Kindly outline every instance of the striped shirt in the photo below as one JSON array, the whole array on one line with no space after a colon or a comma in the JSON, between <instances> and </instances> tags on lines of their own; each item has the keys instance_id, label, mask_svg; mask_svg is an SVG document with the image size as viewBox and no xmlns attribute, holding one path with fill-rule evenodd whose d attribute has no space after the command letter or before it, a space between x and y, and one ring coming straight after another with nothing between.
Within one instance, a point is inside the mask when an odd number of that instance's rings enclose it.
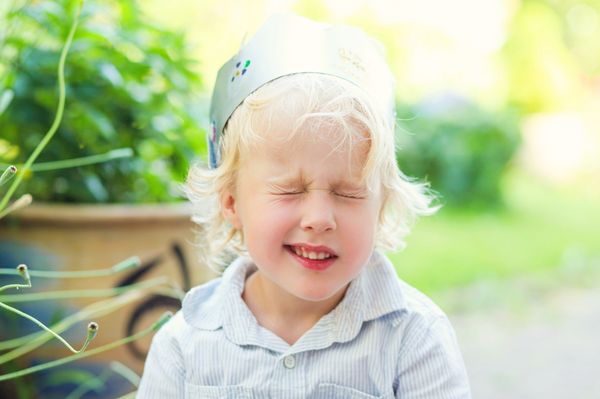
<instances>
[{"instance_id":1,"label":"striped shirt","mask_svg":"<svg viewBox=\"0 0 600 399\"><path fill-rule=\"evenodd\" d=\"M470 389L464 365L453 330L445 314L427 297L398 278L390 261L382 254L375 251L369 262L351 283L342 301L292 345L259 324L241 297L246 279L256 268L249 258L239 258L230 265L221 277L191 290L184 299L182 309L154 336L138 392L138 398L266 398L287 399L302 398L361 399L376 398L431 399L470 398Z\"/></svg>"}]
</instances>

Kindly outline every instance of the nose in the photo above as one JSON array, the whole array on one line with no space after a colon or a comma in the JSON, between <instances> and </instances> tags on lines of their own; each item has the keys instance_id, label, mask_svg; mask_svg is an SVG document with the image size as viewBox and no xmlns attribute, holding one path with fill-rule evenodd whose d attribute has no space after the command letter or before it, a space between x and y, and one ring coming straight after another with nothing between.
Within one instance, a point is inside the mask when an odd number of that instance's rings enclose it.
<instances>
[{"instance_id":1,"label":"nose","mask_svg":"<svg viewBox=\"0 0 600 399\"><path fill-rule=\"evenodd\" d=\"M316 190L311 192L304 198L304 206L302 210L301 228L305 231L311 231L316 233L320 233L333 230L337 227L335 219L334 205L328 190Z\"/></svg>"}]
</instances>

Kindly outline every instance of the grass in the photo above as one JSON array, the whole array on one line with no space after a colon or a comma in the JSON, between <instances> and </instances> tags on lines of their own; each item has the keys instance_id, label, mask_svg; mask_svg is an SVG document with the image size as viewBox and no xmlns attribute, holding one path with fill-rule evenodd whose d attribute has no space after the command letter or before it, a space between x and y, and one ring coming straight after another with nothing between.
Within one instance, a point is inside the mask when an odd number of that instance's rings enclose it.
<instances>
[{"instance_id":1,"label":"grass","mask_svg":"<svg viewBox=\"0 0 600 399\"><path fill-rule=\"evenodd\" d=\"M596 187L581 188L565 187L558 189L545 184L520 172L511 172L505 180L506 208L484 211L443 209L436 215L420 220L407 240L407 247L403 252L390 254L400 277L428 294L485 280L504 279L539 273L555 272L574 256L600 257L600 228L597 224L600 219L600 193Z\"/></svg>"}]
</instances>

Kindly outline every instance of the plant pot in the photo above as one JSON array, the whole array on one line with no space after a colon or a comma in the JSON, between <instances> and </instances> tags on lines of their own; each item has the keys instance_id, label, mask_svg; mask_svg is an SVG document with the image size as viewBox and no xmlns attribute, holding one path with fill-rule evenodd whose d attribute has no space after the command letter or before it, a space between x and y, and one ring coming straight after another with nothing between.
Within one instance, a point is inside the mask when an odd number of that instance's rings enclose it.
<instances>
[{"instance_id":1,"label":"plant pot","mask_svg":"<svg viewBox=\"0 0 600 399\"><path fill-rule=\"evenodd\" d=\"M71 279L45 279L32 277L33 288L29 289L3 291L0 295L12 294L19 295L36 292L84 290L87 295L99 289L114 288L145 281L161 276L166 276L184 291L214 277L215 273L197 264L192 243L194 238L190 204L171 205L88 205L34 204L0 222L0 268L12 268L21 263L26 263L30 270L91 270L108 268L132 256L140 256L142 267L109 276ZM133 334L150 325L166 310L176 311L181 306L178 300L159 294L146 294L108 315L94 319L100 326L96 339L89 345L91 349ZM23 303L15 302L10 305L28 312L47 324L51 324L53 315L62 312L58 320L95 302L107 300L108 296L98 297L40 301ZM137 371L141 372L152 334L132 344L94 356L93 361L118 360ZM53 340L29 354L29 359L49 357L60 358L70 354L65 347ZM77 349L84 342L87 324L92 318L80 323L61 334ZM14 332L20 336L40 329L24 318ZM18 276L0 276L0 283L19 282ZM0 331L0 335L6 335L7 331ZM0 321L3 313L0 309Z\"/></svg>"}]
</instances>

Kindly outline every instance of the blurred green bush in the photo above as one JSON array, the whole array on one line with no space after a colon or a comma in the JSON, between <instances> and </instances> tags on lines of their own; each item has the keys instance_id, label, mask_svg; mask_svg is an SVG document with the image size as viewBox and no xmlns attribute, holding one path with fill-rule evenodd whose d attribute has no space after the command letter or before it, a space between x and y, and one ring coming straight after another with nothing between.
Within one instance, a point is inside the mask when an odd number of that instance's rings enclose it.
<instances>
[{"instance_id":1,"label":"blurred green bush","mask_svg":"<svg viewBox=\"0 0 600 399\"><path fill-rule=\"evenodd\" d=\"M194 68L183 34L163 29L148 21L134 0L113 1L87 0L84 5L80 24L66 64L67 100L64 118L58 132L39 158L38 162L61 160L106 153L117 148L130 147L134 153L133 157L77 168L32 173L23 186L36 200L91 203L122 202L126 203L175 201L179 195L175 183L183 181L190 161L206 149L202 128L204 109L195 95L200 93L202 80ZM61 47L66 37L76 6L76 0L26 2L7 10L0 26L0 97L11 101L0 117L0 163L23 163L51 124L56 108L58 95L56 72Z\"/></svg>"},{"instance_id":2,"label":"blurred green bush","mask_svg":"<svg viewBox=\"0 0 600 399\"><path fill-rule=\"evenodd\" d=\"M486 111L469 100L450 93L446 93L425 100L417 105L397 105L397 116L399 121L398 138L400 149L397 156L400 167L407 175L428 181L432 189L441 195L442 203L453 206L494 207L502 204L501 181L502 175L518 146L520 137L517 117L507 112L496 114Z\"/></svg>"}]
</instances>

